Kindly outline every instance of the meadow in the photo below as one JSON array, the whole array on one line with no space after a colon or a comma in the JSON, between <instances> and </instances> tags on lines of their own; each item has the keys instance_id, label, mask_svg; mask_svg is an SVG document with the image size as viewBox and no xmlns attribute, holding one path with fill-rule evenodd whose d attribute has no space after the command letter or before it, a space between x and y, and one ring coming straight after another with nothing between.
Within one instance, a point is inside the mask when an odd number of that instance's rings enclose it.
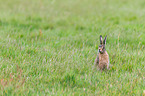
<instances>
[{"instance_id":1,"label":"meadow","mask_svg":"<svg viewBox=\"0 0 145 96\"><path fill-rule=\"evenodd\" d=\"M145 30L145 0L0 0L0 95L7 96L15 96L24 95L33 96L37 95L71 96L133 96L140 96L145 95ZM100 35L104 37L107 35L106 47L110 60L110 70L102 72L94 68L94 61L97 55Z\"/></svg>"}]
</instances>

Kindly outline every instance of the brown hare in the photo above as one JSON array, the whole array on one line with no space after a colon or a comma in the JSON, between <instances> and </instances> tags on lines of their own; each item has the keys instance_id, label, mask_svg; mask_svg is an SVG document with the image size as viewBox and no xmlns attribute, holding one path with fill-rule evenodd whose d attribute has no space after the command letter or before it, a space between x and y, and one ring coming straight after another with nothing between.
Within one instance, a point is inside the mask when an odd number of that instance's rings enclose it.
<instances>
[{"instance_id":1,"label":"brown hare","mask_svg":"<svg viewBox=\"0 0 145 96\"><path fill-rule=\"evenodd\" d=\"M95 60L95 65L99 67L100 70L103 70L107 68L108 70L109 68L109 56L105 48L107 35L106 36L104 40L102 40L102 35L100 35L100 44L98 48L98 54L96 59Z\"/></svg>"}]
</instances>

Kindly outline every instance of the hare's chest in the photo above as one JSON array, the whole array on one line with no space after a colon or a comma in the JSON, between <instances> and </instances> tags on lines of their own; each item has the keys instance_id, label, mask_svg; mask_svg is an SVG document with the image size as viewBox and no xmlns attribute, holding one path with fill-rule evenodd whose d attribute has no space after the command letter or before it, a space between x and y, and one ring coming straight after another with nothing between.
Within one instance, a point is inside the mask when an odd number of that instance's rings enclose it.
<instances>
[{"instance_id":1,"label":"hare's chest","mask_svg":"<svg viewBox=\"0 0 145 96\"><path fill-rule=\"evenodd\" d=\"M108 63L109 62L109 58L108 54L99 54L99 62L104 62Z\"/></svg>"}]
</instances>

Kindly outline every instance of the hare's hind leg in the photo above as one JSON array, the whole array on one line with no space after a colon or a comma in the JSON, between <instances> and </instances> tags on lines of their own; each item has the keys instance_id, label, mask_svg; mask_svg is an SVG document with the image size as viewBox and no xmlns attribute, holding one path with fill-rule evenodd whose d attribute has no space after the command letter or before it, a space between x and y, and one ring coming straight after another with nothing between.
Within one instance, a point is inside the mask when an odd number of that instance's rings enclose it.
<instances>
[{"instance_id":1,"label":"hare's hind leg","mask_svg":"<svg viewBox=\"0 0 145 96\"><path fill-rule=\"evenodd\" d=\"M96 67L99 63L99 58L98 54L96 60L95 58L95 63L94 63Z\"/></svg>"},{"instance_id":2,"label":"hare's hind leg","mask_svg":"<svg viewBox=\"0 0 145 96\"><path fill-rule=\"evenodd\" d=\"M94 62L93 69L94 70L96 70L96 68L99 70L97 66L99 65L99 57L98 54Z\"/></svg>"}]
</instances>

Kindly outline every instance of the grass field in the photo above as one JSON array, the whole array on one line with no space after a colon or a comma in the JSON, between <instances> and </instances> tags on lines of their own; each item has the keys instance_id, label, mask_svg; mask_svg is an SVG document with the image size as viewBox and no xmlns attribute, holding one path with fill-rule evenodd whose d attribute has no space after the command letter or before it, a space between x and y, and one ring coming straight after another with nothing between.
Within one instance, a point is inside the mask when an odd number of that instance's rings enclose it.
<instances>
[{"instance_id":1,"label":"grass field","mask_svg":"<svg viewBox=\"0 0 145 96\"><path fill-rule=\"evenodd\" d=\"M120 95L123 96L127 95L132 96L132 95L137 96L145 95L145 24L145 0L0 0L0 74L0 95L37 95L71 96L72 95L77 96L81 95L96 96L104 95L116 96ZM97 55L97 48L99 44L99 35L108 36L107 39L106 49L110 57L110 70L105 72L101 72L96 69L93 69L94 61Z\"/></svg>"}]
</instances>

